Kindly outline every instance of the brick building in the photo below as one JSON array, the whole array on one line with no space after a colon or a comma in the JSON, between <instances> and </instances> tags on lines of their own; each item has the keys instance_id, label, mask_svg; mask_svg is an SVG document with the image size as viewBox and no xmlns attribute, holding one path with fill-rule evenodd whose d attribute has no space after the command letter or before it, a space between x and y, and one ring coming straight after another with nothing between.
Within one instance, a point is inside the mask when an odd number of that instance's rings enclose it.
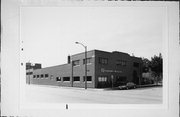
<instances>
[{"instance_id":1,"label":"brick building","mask_svg":"<svg viewBox=\"0 0 180 117\"><path fill-rule=\"evenodd\" d=\"M132 56L128 55L130 54L115 51L113 52L108 52L97 50L87 51L87 87L92 88L102 88L114 86L114 87L126 82L133 82L140 85L142 73L142 60L143 59ZM29 69L25 70L27 71L26 79L27 83L31 84L50 85L62 86L75 87L85 87L85 53L80 53L70 56L68 56L68 59L67 64L59 65L50 67L42 68L38 64L39 67L33 67L33 69L31 69L31 73L28 74Z\"/></svg>"}]
</instances>

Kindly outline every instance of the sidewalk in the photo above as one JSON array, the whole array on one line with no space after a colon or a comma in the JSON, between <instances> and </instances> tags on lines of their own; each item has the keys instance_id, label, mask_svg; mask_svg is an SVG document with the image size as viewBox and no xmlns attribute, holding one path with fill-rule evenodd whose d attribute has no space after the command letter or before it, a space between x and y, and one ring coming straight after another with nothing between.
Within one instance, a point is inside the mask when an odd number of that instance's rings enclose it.
<instances>
[{"instance_id":1,"label":"sidewalk","mask_svg":"<svg viewBox=\"0 0 180 117\"><path fill-rule=\"evenodd\" d=\"M46 85L31 84L29 85L27 83L27 86L33 86L43 87L56 88L67 89L80 90L95 91L101 91L116 90L120 90L118 89L120 88L116 87L111 88L113 87L105 88L86 88L88 89L77 87L70 87L60 86ZM162 87L162 85L153 84L150 84L146 85L137 85L137 88L141 88L154 87Z\"/></svg>"},{"instance_id":2,"label":"sidewalk","mask_svg":"<svg viewBox=\"0 0 180 117\"><path fill-rule=\"evenodd\" d=\"M162 87L162 85L154 84L149 84L147 85L137 85L137 89L138 88L151 87Z\"/></svg>"},{"instance_id":3,"label":"sidewalk","mask_svg":"<svg viewBox=\"0 0 180 117\"><path fill-rule=\"evenodd\" d=\"M60 86L46 85L32 84L28 85L27 83L27 86L34 86L43 87L56 88L68 89L81 90L87 90L100 91L104 90L104 88L98 89L100 88L87 88L87 89L79 87L72 87Z\"/></svg>"}]
</instances>

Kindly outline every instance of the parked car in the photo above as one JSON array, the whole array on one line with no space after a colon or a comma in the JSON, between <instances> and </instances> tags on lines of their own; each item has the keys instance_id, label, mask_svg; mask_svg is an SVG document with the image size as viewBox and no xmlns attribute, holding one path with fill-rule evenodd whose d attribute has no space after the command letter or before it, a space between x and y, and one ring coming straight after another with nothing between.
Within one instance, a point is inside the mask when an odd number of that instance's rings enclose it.
<instances>
[{"instance_id":1,"label":"parked car","mask_svg":"<svg viewBox=\"0 0 180 117\"><path fill-rule=\"evenodd\" d=\"M129 82L124 85L118 86L119 89L130 89L134 88L135 89L136 88L136 84L132 82Z\"/></svg>"}]
</instances>

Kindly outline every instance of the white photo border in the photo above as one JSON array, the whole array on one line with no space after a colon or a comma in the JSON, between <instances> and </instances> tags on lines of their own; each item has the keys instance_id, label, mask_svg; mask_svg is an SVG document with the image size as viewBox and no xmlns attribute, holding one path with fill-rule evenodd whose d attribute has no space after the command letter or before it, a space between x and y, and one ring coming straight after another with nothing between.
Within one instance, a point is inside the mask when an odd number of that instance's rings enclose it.
<instances>
[{"instance_id":1,"label":"white photo border","mask_svg":"<svg viewBox=\"0 0 180 117\"><path fill-rule=\"evenodd\" d=\"M82 111L84 115L85 113L89 113L88 117L93 114L101 115L102 113L99 112L103 111L105 116L110 115L114 116L122 113L125 117L126 116L130 117L131 115L138 116L144 116L144 114L148 112L150 114L147 116L158 116L162 115L166 116L171 114L173 108L171 103L175 102L171 100L173 95L178 102L178 98L176 94L172 95L172 90L173 84L176 80L168 79L172 76L176 77L170 72L173 67L170 65L174 65L170 56L175 56L171 55L171 51L176 51L178 42L176 37L178 32L176 27L172 27L174 26L173 22L178 20L177 15L172 13L172 11L176 11L178 6L176 3L162 2L129 2L121 1L123 2L110 1L112 2L104 1L65 1L57 2L56 0L52 0L55 2L50 2L50 0L45 0L45 2L35 2L36 0L23 0L20 2L13 2L7 7L13 6L15 17L12 21L8 22L2 21L3 27L9 26L10 27L7 31L12 30L11 25L15 26L16 31L14 31L11 33L13 36L7 36L8 32L2 32L2 48L6 48L2 52L2 110L2 115L28 115L26 116L33 115L53 115L51 114L60 115L58 114L66 115L76 113L75 110ZM164 24L163 33L163 75L164 79L163 86L163 104L142 104L138 105L134 104L123 104L118 105L110 104L69 104L69 110L66 110L65 105L67 104L49 104L45 103L41 104L33 103L24 103L25 83L25 62L23 58L23 50L22 52L23 45L23 41L20 36L21 19L20 16L21 9L24 7L62 7L60 6L73 7L89 6L94 7L110 7L108 6L117 7L142 7L140 6L147 7L162 7L166 10L164 15L165 19L163 23ZM8 62L10 61L16 62L14 67L9 62L7 65L11 66L10 71L13 69L16 71L12 72L17 76L11 82L10 78L12 74L8 74L6 70L6 66L4 62ZM12 37L15 36L14 40L15 44L13 44L13 49L10 49L10 51L7 51L7 47L10 47L12 43L12 39ZM12 100L12 95L10 92L13 92L15 100ZM19 58L15 58L11 57L12 52L14 56ZM13 16L8 10L9 16ZM3 109L4 107L8 107L8 110ZM50 112L43 111L48 109ZM172 19L172 17L177 18L177 19ZM112 114L107 114L108 111ZM175 55L177 56L177 62L179 56ZM4 79L3 77L7 77L7 79ZM11 90L14 88L15 92ZM176 31L170 31L174 29ZM177 72L179 69L177 66ZM179 90L177 87L175 90ZM11 107L10 104L14 104ZM5 40L7 38L10 40ZM10 93L5 93L7 91ZM178 111L176 110L174 113ZM91 112L95 111L95 113ZM177 52L174 53L177 54ZM174 85L177 86L177 84Z\"/></svg>"}]
</instances>

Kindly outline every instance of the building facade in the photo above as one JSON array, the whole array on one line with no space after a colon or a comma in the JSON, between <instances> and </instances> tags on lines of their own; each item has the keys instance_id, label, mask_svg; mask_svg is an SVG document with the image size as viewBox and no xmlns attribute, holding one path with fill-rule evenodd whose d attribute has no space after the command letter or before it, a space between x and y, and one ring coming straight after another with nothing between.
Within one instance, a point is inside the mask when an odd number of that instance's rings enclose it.
<instances>
[{"instance_id":1,"label":"building facade","mask_svg":"<svg viewBox=\"0 0 180 117\"><path fill-rule=\"evenodd\" d=\"M90 88L98 88L115 87L127 82L133 82L138 85L141 84L142 74L142 60L143 59L132 56L128 55L130 54L115 51L113 52L108 52L97 50L87 51L87 60L86 58L87 66L87 87ZM68 56L68 60L67 64L60 65L49 67L36 69L32 69L30 74L28 71L29 69L26 70L27 73L26 78L27 83L31 84L50 85L62 86L75 87L85 87L85 53L80 53L70 56Z\"/></svg>"}]
</instances>

